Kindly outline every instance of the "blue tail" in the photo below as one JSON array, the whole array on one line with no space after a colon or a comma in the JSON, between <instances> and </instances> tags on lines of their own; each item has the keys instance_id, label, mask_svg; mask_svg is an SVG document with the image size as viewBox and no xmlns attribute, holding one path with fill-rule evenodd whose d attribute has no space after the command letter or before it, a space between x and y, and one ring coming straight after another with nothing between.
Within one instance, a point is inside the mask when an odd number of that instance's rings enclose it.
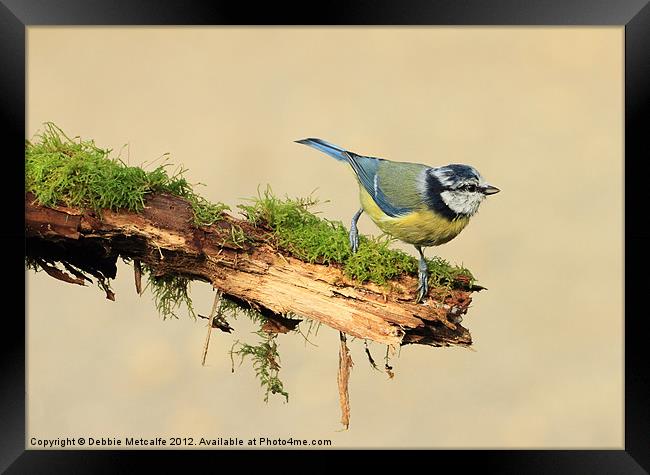
<instances>
[{"instance_id":1,"label":"blue tail","mask_svg":"<svg viewBox=\"0 0 650 475\"><path fill-rule=\"evenodd\" d=\"M304 139L295 141L297 143L307 145L327 154L328 155L340 161L348 161L347 151L333 144L327 142L321 139L315 138L308 138Z\"/></svg>"}]
</instances>

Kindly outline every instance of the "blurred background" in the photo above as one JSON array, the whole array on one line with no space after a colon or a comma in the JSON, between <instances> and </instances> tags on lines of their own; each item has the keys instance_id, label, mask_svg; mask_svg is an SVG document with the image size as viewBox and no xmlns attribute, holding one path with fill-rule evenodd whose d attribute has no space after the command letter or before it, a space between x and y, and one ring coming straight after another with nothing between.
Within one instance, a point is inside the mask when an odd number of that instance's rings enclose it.
<instances>
[{"instance_id":1,"label":"blurred background","mask_svg":"<svg viewBox=\"0 0 650 475\"><path fill-rule=\"evenodd\" d=\"M27 445L31 437L281 437L332 439L333 447L534 448L623 448L623 28L74 28L28 27L27 32L28 139L51 120L71 136L91 138L133 165L148 165L169 151L172 161L189 169L186 176L206 198L235 206L269 183L277 195L305 196L315 190L323 216L346 223L358 208L358 189L350 170L328 157L292 141L306 137L320 137L362 154L432 165L470 163L503 192L488 199L466 230L451 243L427 251L468 267L487 290L477 294L464 321L474 339L473 349L405 347L393 358L394 380L370 368L361 340L350 343L354 366L350 380L351 428L341 432L337 385L338 333L324 325L308 344L298 335L278 336L281 372L290 400L272 396L266 405L249 361L232 371L229 351L235 339L255 343L254 327L239 318L232 336L213 331L206 368L200 362L206 330L205 320L160 320L149 291L137 297L131 267L120 263L114 284L117 302L108 301L96 286L84 288L59 282L42 273L27 272ZM209 313L214 295L208 284L194 283L190 290L198 313ZM359 222L362 233L380 233L365 215ZM374 343L369 349L382 364L385 348Z\"/></svg>"}]
</instances>

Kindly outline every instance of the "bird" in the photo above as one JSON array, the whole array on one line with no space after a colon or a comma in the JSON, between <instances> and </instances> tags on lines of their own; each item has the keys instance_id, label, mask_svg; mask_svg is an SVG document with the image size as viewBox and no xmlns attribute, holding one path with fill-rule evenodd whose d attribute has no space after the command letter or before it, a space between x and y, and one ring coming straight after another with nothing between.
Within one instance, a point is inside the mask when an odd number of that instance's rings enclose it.
<instances>
[{"instance_id":1,"label":"bird","mask_svg":"<svg viewBox=\"0 0 650 475\"><path fill-rule=\"evenodd\" d=\"M452 164L436 167L418 163L402 162L358 154L318 138L306 138L294 142L311 147L351 166L358 182L361 206L352 218L349 234L349 241L352 253L356 253L359 247L358 221L363 212L367 213L375 224L385 233L403 242L413 245L419 254L418 273L418 283L416 303L423 303L428 293L428 267L423 248L444 244L455 238L468 224L472 216L476 214L486 196L498 193L500 189L488 183L473 166L461 164Z\"/></svg>"}]
</instances>

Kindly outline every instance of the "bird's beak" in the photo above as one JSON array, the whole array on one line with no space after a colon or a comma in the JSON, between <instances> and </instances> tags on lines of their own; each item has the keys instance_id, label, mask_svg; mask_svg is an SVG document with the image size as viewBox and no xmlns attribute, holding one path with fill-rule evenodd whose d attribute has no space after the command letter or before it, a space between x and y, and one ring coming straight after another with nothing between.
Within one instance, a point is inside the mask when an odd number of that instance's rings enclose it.
<instances>
[{"instance_id":1,"label":"bird's beak","mask_svg":"<svg viewBox=\"0 0 650 475\"><path fill-rule=\"evenodd\" d=\"M486 185L482 190L483 194L488 195L499 193L500 189L491 185Z\"/></svg>"}]
</instances>

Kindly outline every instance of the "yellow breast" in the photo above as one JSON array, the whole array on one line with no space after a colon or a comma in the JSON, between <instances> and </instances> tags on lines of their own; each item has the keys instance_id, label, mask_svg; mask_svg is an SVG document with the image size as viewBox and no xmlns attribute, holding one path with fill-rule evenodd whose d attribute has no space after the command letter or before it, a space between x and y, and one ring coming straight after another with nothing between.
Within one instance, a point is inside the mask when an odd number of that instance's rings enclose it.
<instances>
[{"instance_id":1,"label":"yellow breast","mask_svg":"<svg viewBox=\"0 0 650 475\"><path fill-rule=\"evenodd\" d=\"M381 230L400 240L410 244L422 246L434 246L446 243L458 235L469 222L469 217L464 217L450 220L426 208L412 212L406 215L398 217L391 217L385 214L374 201L367 191L361 185L360 190L360 200L364 210Z\"/></svg>"}]
</instances>

